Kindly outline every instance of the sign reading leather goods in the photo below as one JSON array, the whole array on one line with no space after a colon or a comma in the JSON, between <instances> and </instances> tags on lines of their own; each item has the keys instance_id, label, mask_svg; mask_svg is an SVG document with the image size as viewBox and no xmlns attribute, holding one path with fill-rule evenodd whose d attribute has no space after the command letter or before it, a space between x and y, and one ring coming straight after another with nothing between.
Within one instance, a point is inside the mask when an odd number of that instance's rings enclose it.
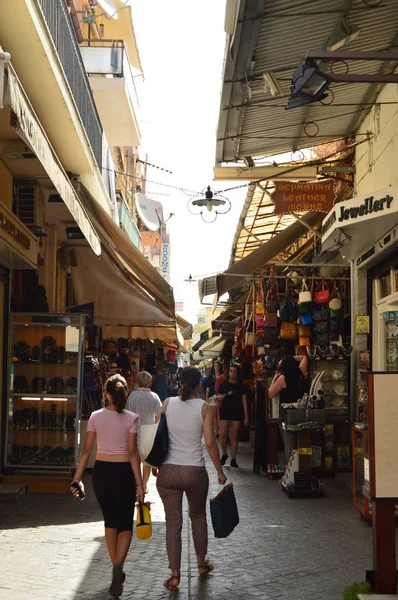
<instances>
[{"instance_id":1,"label":"sign reading leather goods","mask_svg":"<svg viewBox=\"0 0 398 600\"><path fill-rule=\"evenodd\" d=\"M333 207L335 199L335 187L332 180L319 181L306 183L290 182L275 182L275 191L270 195L275 204L275 214L283 214L291 212L305 212L310 211L329 212Z\"/></svg>"}]
</instances>

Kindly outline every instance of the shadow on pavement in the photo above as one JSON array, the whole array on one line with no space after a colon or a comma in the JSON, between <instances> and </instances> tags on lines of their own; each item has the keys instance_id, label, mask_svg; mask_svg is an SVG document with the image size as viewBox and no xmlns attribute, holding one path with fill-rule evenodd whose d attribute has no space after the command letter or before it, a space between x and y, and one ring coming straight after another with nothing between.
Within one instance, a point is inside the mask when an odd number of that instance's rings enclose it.
<instances>
[{"instance_id":1,"label":"shadow on pavement","mask_svg":"<svg viewBox=\"0 0 398 600\"><path fill-rule=\"evenodd\" d=\"M0 505L0 529L7 530L21 528L30 528L43 527L53 525L62 525L95 522L103 520L91 487L91 476L87 474L84 479L87 495L86 499L82 501L77 500L68 494L63 495L41 494L28 494L19 499L17 503L3 504Z\"/></svg>"}]
</instances>

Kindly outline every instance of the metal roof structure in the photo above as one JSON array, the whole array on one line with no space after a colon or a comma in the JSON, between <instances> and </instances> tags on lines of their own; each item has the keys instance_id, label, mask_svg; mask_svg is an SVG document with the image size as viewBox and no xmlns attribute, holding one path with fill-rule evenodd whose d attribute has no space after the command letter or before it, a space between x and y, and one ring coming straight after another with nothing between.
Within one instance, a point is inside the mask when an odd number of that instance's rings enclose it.
<instances>
[{"instance_id":1,"label":"metal roof structure","mask_svg":"<svg viewBox=\"0 0 398 600\"><path fill-rule=\"evenodd\" d=\"M297 219L291 214L275 214L275 205L270 196L272 188L269 182L265 185L259 184L250 184L238 224L232 247L230 262L229 266L239 261L294 223ZM275 256L275 260L287 260L291 254L297 251L298 245L306 242L310 232L308 231L299 238L295 240L281 252Z\"/></svg>"},{"instance_id":2,"label":"metal roof structure","mask_svg":"<svg viewBox=\"0 0 398 600\"><path fill-rule=\"evenodd\" d=\"M277 0L240 0L236 28L227 35L220 113L217 134L216 166L227 163L237 163L248 157L255 159L255 164L266 164L267 157L283 153L292 153L298 150L353 135L377 98L382 85L365 83L336 83L331 85L329 97L322 101L291 110L285 111L293 73L302 57L309 51L326 50L330 39L341 29L342 18L359 28L359 36L343 49L353 51L380 51L395 48L398 44L398 19L397 0ZM390 63L359 61L324 63L323 70L333 69L333 73L347 73L374 74L380 72L391 72L395 66ZM283 95L273 97L264 85L263 73L272 73L282 89ZM236 9L236 1L227 5L226 23L228 21L228 13Z\"/></svg>"}]
</instances>

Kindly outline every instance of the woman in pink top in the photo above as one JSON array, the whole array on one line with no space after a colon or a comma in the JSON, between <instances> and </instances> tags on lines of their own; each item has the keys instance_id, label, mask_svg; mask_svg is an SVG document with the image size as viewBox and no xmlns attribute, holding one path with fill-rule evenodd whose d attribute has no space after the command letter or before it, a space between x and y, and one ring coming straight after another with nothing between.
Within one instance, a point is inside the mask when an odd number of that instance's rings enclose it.
<instances>
[{"instance_id":1,"label":"woman in pink top","mask_svg":"<svg viewBox=\"0 0 398 600\"><path fill-rule=\"evenodd\" d=\"M124 378L119 375L114 375L105 382L105 391L109 406L100 410L93 412L88 422L87 433L84 446L80 456L74 479L80 489L84 492L82 477L96 440L97 442L97 452L92 481L95 494L103 514L105 525L105 538L109 554L113 567L112 581L109 592L112 597L118 597L122 594L125 575L123 571L123 565L131 543L133 522L133 509L136 498L140 501L144 501L144 496L140 468L140 461L137 445L137 436L139 421L138 415L124 409L127 401L127 384ZM77 497L80 490L71 486L72 493Z\"/></svg>"}]
</instances>

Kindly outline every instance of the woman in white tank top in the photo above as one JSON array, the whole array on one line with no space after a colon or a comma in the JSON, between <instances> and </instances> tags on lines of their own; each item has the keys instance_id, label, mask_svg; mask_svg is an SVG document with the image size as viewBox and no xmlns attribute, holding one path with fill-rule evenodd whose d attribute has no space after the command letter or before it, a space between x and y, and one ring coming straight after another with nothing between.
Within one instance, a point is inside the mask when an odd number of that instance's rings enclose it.
<instances>
[{"instance_id":1,"label":"woman in white tank top","mask_svg":"<svg viewBox=\"0 0 398 600\"><path fill-rule=\"evenodd\" d=\"M187 367L182 370L180 396L166 400L163 406L163 411L166 415L169 435L169 449L167 457L160 469L157 481L157 487L165 508L166 518L166 541L169 564L172 574L163 584L172 591L177 590L180 580L182 512L183 492L187 497L194 541L198 564L199 576L205 576L215 568L206 558L208 537L206 515L206 504L209 482L205 465L202 442L203 434L209 455L217 471L220 486L227 481L222 469L218 448L214 436L212 407L199 397L200 380L201 376L200 371L193 367Z\"/></svg>"}]
</instances>

